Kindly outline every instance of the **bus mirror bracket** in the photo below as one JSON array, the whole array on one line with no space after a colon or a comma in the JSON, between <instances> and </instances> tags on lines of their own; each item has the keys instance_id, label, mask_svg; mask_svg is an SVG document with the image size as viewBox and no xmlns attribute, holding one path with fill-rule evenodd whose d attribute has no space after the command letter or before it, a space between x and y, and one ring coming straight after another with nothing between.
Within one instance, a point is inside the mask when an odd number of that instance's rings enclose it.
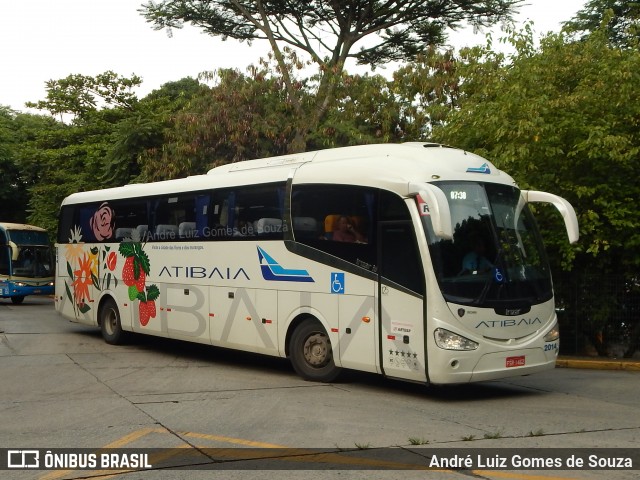
<instances>
[{"instance_id":1,"label":"bus mirror bracket","mask_svg":"<svg viewBox=\"0 0 640 480\"><path fill-rule=\"evenodd\" d=\"M11 260L14 262L18 260L19 256L20 250L17 244L12 241L9 241L9 246L11 250Z\"/></svg>"},{"instance_id":2,"label":"bus mirror bracket","mask_svg":"<svg viewBox=\"0 0 640 480\"><path fill-rule=\"evenodd\" d=\"M577 217L574 209L570 203L563 198L553 194L545 192L523 190L522 193L527 203L552 203L560 213L564 221L570 243L576 243L579 238L579 229Z\"/></svg>"},{"instance_id":3,"label":"bus mirror bracket","mask_svg":"<svg viewBox=\"0 0 640 480\"><path fill-rule=\"evenodd\" d=\"M453 240L453 231L451 221L451 215L447 199L443 191L435 185L426 183L424 184L414 184L410 185L410 195L418 195L427 203L434 233L439 239L446 240Z\"/></svg>"}]
</instances>

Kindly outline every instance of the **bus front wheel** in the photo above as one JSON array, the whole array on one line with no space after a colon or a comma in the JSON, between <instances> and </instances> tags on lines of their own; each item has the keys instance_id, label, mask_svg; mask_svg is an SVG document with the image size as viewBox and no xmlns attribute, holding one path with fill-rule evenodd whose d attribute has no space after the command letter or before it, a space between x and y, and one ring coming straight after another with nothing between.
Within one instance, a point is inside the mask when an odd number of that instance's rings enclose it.
<instances>
[{"instance_id":1,"label":"bus front wheel","mask_svg":"<svg viewBox=\"0 0 640 480\"><path fill-rule=\"evenodd\" d=\"M290 357L292 365L297 374L306 380L322 382L330 382L336 379L342 370L334 364L332 347L330 339L321 324L316 320L308 320L297 326L292 335L290 347Z\"/></svg>"},{"instance_id":2,"label":"bus front wheel","mask_svg":"<svg viewBox=\"0 0 640 480\"><path fill-rule=\"evenodd\" d=\"M125 338L126 332L122 329L120 315L116 302L112 299L107 299L104 303L100 311L100 325L103 338L109 344L115 345L123 343Z\"/></svg>"},{"instance_id":3,"label":"bus front wheel","mask_svg":"<svg viewBox=\"0 0 640 480\"><path fill-rule=\"evenodd\" d=\"M24 301L25 297L23 296L15 296L11 297L12 304L20 304Z\"/></svg>"}]
</instances>

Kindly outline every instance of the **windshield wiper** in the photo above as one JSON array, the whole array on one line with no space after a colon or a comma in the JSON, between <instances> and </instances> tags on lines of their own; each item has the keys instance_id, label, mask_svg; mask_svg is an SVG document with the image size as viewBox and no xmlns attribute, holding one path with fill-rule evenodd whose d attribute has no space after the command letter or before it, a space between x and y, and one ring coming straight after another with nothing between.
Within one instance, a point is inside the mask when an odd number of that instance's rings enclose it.
<instances>
[{"instance_id":1,"label":"windshield wiper","mask_svg":"<svg viewBox=\"0 0 640 480\"><path fill-rule=\"evenodd\" d=\"M492 266L491 274L487 276L487 278L483 286L483 288L476 300L471 303L475 306L479 306L483 305L493 282L499 283L498 291L496 297L498 300L499 294L506 283L506 279L504 277L503 269L497 267L503 251L505 247L501 246L498 250ZM502 280L498 281L497 277L498 273L502 276ZM500 261L501 265L503 262Z\"/></svg>"}]
</instances>

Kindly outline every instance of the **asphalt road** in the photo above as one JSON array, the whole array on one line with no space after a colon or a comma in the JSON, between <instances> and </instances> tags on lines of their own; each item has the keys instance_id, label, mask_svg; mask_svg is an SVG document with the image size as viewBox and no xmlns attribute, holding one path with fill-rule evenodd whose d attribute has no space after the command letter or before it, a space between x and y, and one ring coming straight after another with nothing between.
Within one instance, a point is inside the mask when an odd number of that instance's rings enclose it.
<instances>
[{"instance_id":1,"label":"asphalt road","mask_svg":"<svg viewBox=\"0 0 640 480\"><path fill-rule=\"evenodd\" d=\"M113 447L134 449L163 448L194 452L198 459L180 459L190 469L178 470L164 468L176 464L175 450L165 450L150 456L153 468L143 471L59 470L0 470L0 478L33 478L37 479L92 478L114 472L122 479L189 478L416 478L455 479L464 477L529 480L579 478L634 479L640 477L640 467L613 471L568 469L504 470L497 468L443 468L426 471L410 470L414 454L429 459L436 449L475 455L477 449L497 449L497 456L536 452L548 457L557 449L640 449L640 372L591 370L563 368L533 376L451 387L428 387L389 380L374 375L349 372L336 384L307 383L295 375L288 361L193 344L141 336L124 347L104 344L98 330L71 323L57 315L49 298L28 297L21 306L0 299L0 447L7 449L86 449L91 452ZM288 460L248 460L272 451L283 455ZM212 466L211 455L223 461ZM292 460L291 454L308 456Z\"/></svg>"}]
</instances>

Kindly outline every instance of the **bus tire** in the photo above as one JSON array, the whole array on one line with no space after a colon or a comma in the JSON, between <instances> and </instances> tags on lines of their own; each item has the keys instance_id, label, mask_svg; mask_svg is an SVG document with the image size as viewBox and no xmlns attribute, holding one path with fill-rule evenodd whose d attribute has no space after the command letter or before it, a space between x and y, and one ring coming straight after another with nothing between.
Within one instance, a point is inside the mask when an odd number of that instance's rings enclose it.
<instances>
[{"instance_id":1,"label":"bus tire","mask_svg":"<svg viewBox=\"0 0 640 480\"><path fill-rule=\"evenodd\" d=\"M124 343L126 332L122 329L119 311L116 302L110 298L106 299L100 310L100 323L101 333L106 343L116 345Z\"/></svg>"},{"instance_id":2,"label":"bus tire","mask_svg":"<svg viewBox=\"0 0 640 480\"><path fill-rule=\"evenodd\" d=\"M296 327L291 337L290 348L290 359L293 367L297 374L306 380L321 382L331 382L335 380L341 372L341 368L335 366L331 342L326 332L320 322L316 320L306 320Z\"/></svg>"},{"instance_id":3,"label":"bus tire","mask_svg":"<svg viewBox=\"0 0 640 480\"><path fill-rule=\"evenodd\" d=\"M25 297L23 296L15 296L11 297L12 304L20 304L24 301Z\"/></svg>"}]
</instances>

